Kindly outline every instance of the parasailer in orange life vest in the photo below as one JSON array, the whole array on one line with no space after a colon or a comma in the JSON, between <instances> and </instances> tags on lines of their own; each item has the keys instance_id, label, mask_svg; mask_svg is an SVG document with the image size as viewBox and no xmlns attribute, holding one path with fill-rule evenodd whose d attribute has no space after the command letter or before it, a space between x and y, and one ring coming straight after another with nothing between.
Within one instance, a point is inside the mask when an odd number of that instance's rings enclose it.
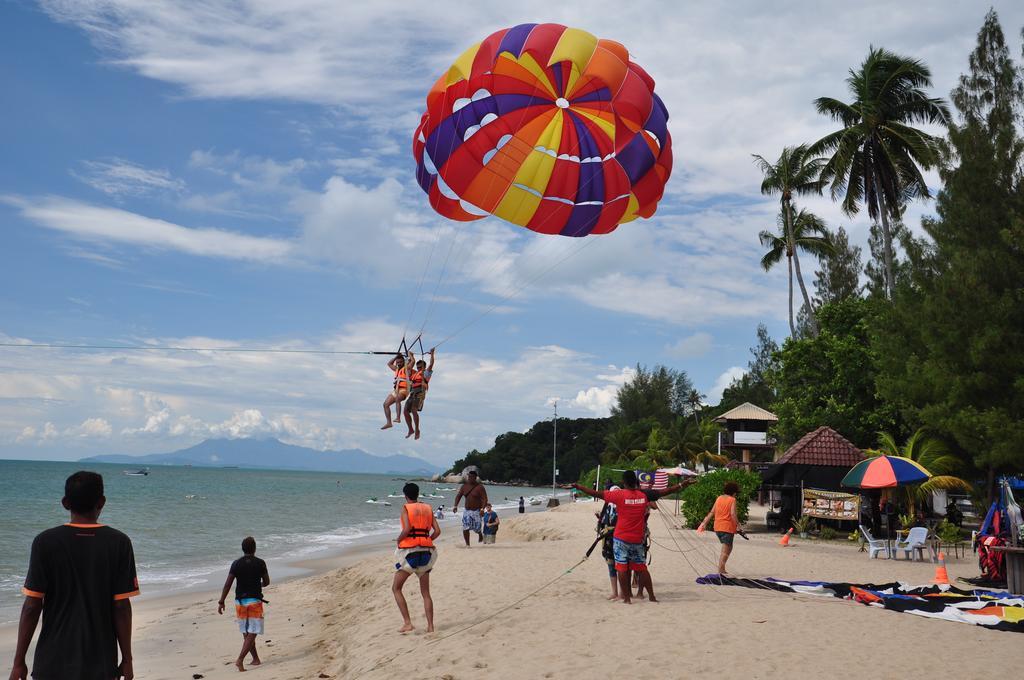
<instances>
[{"instance_id":1,"label":"parasailer in orange life vest","mask_svg":"<svg viewBox=\"0 0 1024 680\"><path fill-rule=\"evenodd\" d=\"M419 488L417 484L409 482L402 488L406 501L402 509L401 518L402 530L397 539L395 573L392 590L404 622L398 632L405 633L414 629L410 616L408 606L402 590L407 579L414 574L418 577L424 605L428 633L434 632L433 617L433 605L429 587L429 576L437 557L434 542L441 532L431 506L418 500Z\"/></svg>"},{"instance_id":2,"label":"parasailer in orange life vest","mask_svg":"<svg viewBox=\"0 0 1024 680\"><path fill-rule=\"evenodd\" d=\"M430 357L429 365L422 359L415 362L410 377L411 386L405 410L405 418L408 429L407 438L414 435L417 440L421 437L419 427L420 413L423 409L425 398L434 369L436 348L432 348L429 353Z\"/></svg>"},{"instance_id":3,"label":"parasailer in orange life vest","mask_svg":"<svg viewBox=\"0 0 1024 680\"><path fill-rule=\"evenodd\" d=\"M391 417L391 406L395 404L395 422L402 422L402 403L408 395L411 383L410 376L415 357L410 351L407 358L399 353L389 361L387 365L394 373L393 389L386 399L383 405L386 417L386 424L380 428L384 430L390 428L394 425Z\"/></svg>"}]
</instances>

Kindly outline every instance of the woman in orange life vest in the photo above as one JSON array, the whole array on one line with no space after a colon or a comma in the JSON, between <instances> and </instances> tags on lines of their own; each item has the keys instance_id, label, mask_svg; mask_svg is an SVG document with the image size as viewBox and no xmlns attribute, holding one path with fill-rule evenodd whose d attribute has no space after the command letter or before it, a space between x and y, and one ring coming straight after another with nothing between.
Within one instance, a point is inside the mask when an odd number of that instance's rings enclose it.
<instances>
[{"instance_id":1,"label":"woman in orange life vest","mask_svg":"<svg viewBox=\"0 0 1024 680\"><path fill-rule=\"evenodd\" d=\"M408 428L407 438L414 435L417 441L420 437L420 430L419 426L420 414L423 408L425 397L434 368L436 348L432 348L429 353L430 357L429 365L421 359L415 363L415 368L410 375L411 387L405 410L405 418Z\"/></svg>"},{"instance_id":2,"label":"woman in orange life vest","mask_svg":"<svg viewBox=\"0 0 1024 680\"><path fill-rule=\"evenodd\" d=\"M414 574L418 577L426 616L428 633L434 632L433 615L433 605L429 587L430 572L436 561L436 550L433 543L441 533L431 507L427 504L418 501L419 486L411 482L402 487L406 502L402 509L401 518L402 530L397 539L395 573L392 590L404 622L398 632L405 633L414 630L402 588L410 576Z\"/></svg>"},{"instance_id":3,"label":"woman in orange life vest","mask_svg":"<svg viewBox=\"0 0 1024 680\"><path fill-rule=\"evenodd\" d=\"M388 368L394 372L394 379L393 390L386 399L383 405L386 416L386 424L380 428L383 430L391 428L393 424L391 416L391 406L395 404L395 422L401 422L402 416L402 403L408 395L410 386L410 368L414 361L414 355L409 351L408 360L400 354L397 355L388 362Z\"/></svg>"}]
</instances>

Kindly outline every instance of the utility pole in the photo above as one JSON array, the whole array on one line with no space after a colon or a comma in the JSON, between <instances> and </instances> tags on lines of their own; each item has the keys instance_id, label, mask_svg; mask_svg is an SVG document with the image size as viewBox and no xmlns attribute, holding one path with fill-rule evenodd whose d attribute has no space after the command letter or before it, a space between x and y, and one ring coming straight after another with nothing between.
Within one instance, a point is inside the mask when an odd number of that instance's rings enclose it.
<instances>
[{"instance_id":1,"label":"utility pole","mask_svg":"<svg viewBox=\"0 0 1024 680\"><path fill-rule=\"evenodd\" d=\"M548 503L549 507L558 505L558 501L556 498L557 472L558 474L557 463L557 399L554 403L553 433L553 451L552 474L552 494L551 499Z\"/></svg>"}]
</instances>

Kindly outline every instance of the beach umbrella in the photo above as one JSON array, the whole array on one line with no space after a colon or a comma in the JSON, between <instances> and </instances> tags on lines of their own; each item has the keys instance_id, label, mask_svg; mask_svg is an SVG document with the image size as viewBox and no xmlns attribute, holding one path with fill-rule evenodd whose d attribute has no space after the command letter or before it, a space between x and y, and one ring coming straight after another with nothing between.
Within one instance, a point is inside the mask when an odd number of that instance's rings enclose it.
<instances>
[{"instance_id":1,"label":"beach umbrella","mask_svg":"<svg viewBox=\"0 0 1024 680\"><path fill-rule=\"evenodd\" d=\"M663 472L669 475L680 476L697 476L696 472L687 469L681 466L675 466L677 467L665 468L658 468L657 472Z\"/></svg>"},{"instance_id":2,"label":"beach umbrella","mask_svg":"<svg viewBox=\"0 0 1024 680\"><path fill-rule=\"evenodd\" d=\"M931 473L918 463L908 458L885 455L869 458L855 465L842 480L842 486L864 489L876 489L897 487L922 483L932 477Z\"/></svg>"}]
</instances>

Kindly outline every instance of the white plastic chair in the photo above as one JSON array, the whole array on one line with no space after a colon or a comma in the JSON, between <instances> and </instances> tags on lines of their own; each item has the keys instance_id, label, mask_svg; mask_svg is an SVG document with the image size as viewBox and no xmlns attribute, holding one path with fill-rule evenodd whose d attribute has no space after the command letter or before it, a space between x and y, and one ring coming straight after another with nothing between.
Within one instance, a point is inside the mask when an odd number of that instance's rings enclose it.
<instances>
[{"instance_id":1,"label":"white plastic chair","mask_svg":"<svg viewBox=\"0 0 1024 680\"><path fill-rule=\"evenodd\" d=\"M859 525L860 530L867 543L869 550L869 558L875 558L880 552L884 552L887 559L891 557L890 549L887 541L873 538L869 530L864 525Z\"/></svg>"},{"instance_id":2,"label":"white plastic chair","mask_svg":"<svg viewBox=\"0 0 1024 680\"><path fill-rule=\"evenodd\" d=\"M928 528L924 527L914 527L909 530L906 541L897 539L893 552L904 551L906 558L913 560L913 555L916 550L922 562L924 559L924 552L927 547Z\"/></svg>"}]
</instances>

